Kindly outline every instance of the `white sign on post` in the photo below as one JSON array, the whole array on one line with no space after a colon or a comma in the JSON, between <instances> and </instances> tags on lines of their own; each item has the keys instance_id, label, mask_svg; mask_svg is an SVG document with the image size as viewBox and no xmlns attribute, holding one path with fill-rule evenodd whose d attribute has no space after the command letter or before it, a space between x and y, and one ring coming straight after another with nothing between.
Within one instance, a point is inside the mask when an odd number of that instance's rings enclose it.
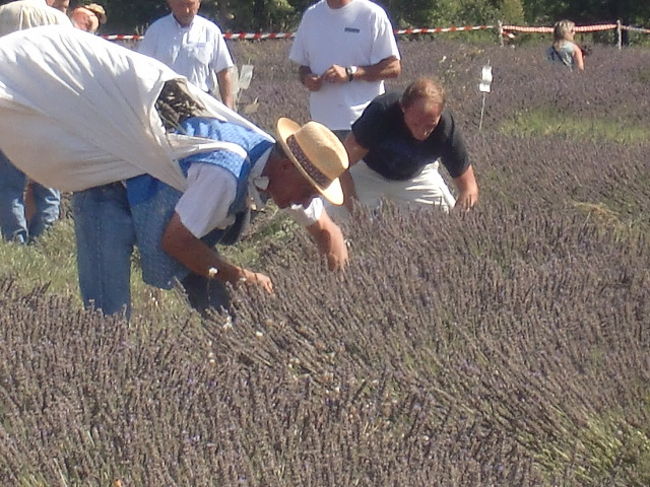
<instances>
[{"instance_id":1,"label":"white sign on post","mask_svg":"<svg viewBox=\"0 0 650 487\"><path fill-rule=\"evenodd\" d=\"M483 94L482 99L482 103L479 126L479 131L482 131L482 126L484 114L486 98L487 93L491 92L491 85L493 78L492 72L492 68L489 63L483 67L481 74L481 79L479 83L479 91Z\"/></svg>"},{"instance_id":2,"label":"white sign on post","mask_svg":"<svg viewBox=\"0 0 650 487\"><path fill-rule=\"evenodd\" d=\"M491 84L493 79L492 72L492 67L488 64L482 68L481 79L479 86L479 90L482 92L489 93L491 90Z\"/></svg>"},{"instance_id":3,"label":"white sign on post","mask_svg":"<svg viewBox=\"0 0 650 487\"><path fill-rule=\"evenodd\" d=\"M239 78L238 82L239 88L241 91L249 88L252 78L254 65L245 64L247 65L242 65L241 69L239 73Z\"/></svg>"},{"instance_id":4,"label":"white sign on post","mask_svg":"<svg viewBox=\"0 0 650 487\"><path fill-rule=\"evenodd\" d=\"M254 65L246 64L239 69L235 64L234 69L234 81L233 86L235 95L236 105L238 105L240 100L241 92L249 88L252 78ZM244 113L247 114L254 113L258 107L257 98L254 102L244 107Z\"/></svg>"}]
</instances>

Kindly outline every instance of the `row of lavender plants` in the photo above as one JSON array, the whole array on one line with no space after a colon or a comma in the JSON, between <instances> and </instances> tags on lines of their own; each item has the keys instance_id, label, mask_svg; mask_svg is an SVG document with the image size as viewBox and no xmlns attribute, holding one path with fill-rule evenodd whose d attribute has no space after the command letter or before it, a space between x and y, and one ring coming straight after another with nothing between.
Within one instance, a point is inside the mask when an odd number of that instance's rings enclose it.
<instances>
[{"instance_id":1,"label":"row of lavender plants","mask_svg":"<svg viewBox=\"0 0 650 487\"><path fill-rule=\"evenodd\" d=\"M322 486L326 485L541 486L644 486L650 484L650 295L650 200L648 140L611 138L603 121L631 132L650 126L647 95L650 80L648 52L595 47L584 74L553 69L543 60L543 48L505 49L438 42L403 42L404 74L388 88L400 89L419 74L441 76L466 134L481 188L481 203L472 213L446 215L431 209L384 207L379 213L359 213L344 228L350 240L351 261L346 273L329 273L303 234L262 245L259 265L276 281L274 297L244 289L234 290L235 321L217 315L206 321L182 309L157 324L138 318L129 323L78 310L78 305L39 288L26 293L10 275L0 285L0 484L10 485ZM307 120L307 98L286 58L288 42L233 44L238 61L255 63L255 80L241 98L242 104L258 99L260 109L250 117L269 130L278 116ZM560 115L553 123L588 121L594 129L582 138L561 127L513 131L513 122L528 124L536 111ZM476 88L481 67L489 61L495 71L494 91L488 95L482 131L478 127L482 99Z\"/></svg>"},{"instance_id":2,"label":"row of lavender plants","mask_svg":"<svg viewBox=\"0 0 650 487\"><path fill-rule=\"evenodd\" d=\"M586 57L586 72L569 74L563 67L550 65L544 56L547 46L542 45L512 49L495 46L455 43L442 40L427 41L404 41L399 44L402 60L402 74L398 79L387 82L387 89L399 91L418 76L433 75L443 80L450 94L450 106L461 114L463 123L477 128L481 102L478 86L482 66L489 64L493 67L494 78L492 92L487 96L486 121L496 125L519 111L544 107L585 117L602 117L606 114L611 123L634 122L647 124L648 110L647 86L650 79L650 51L642 48L628 48L622 51L605 45L595 45L590 56ZM258 43L230 43L231 48L238 64L252 64L256 67L251 87L243 93L243 103L256 99L260 102L260 111L250 116L254 121L270 130L277 115L292 116L301 121L308 120L307 90L298 82L296 66L287 61L291 41L270 41Z\"/></svg>"}]
</instances>

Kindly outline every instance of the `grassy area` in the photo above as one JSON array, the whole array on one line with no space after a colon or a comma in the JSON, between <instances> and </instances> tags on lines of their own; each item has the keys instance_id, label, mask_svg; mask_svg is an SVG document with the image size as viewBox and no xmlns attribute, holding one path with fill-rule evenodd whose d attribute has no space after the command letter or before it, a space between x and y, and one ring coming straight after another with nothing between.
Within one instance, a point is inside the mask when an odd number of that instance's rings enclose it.
<instances>
[{"instance_id":1,"label":"grassy area","mask_svg":"<svg viewBox=\"0 0 650 487\"><path fill-rule=\"evenodd\" d=\"M545 107L516 113L512 118L502 124L501 131L506 134L526 137L538 136L562 135L570 138L594 141L601 140L618 143L626 145L647 142L650 138L650 127L641 125L635 125L619 121L613 122L608 117L598 118L586 118L560 112L551 108Z\"/></svg>"},{"instance_id":2,"label":"grassy area","mask_svg":"<svg viewBox=\"0 0 650 487\"><path fill-rule=\"evenodd\" d=\"M19 286L26 290L37 287L47 286L49 291L59 295L71 297L80 303L76 267L76 248L73 219L69 217L63 217L34 244L26 246L0 241L0 276L8 276L15 277ZM237 246L219 246L219 251L235 264L258 269L260 263L260 248L268 239L277 240L284 238L291 232L297 230L297 225L273 206L262 213L258 213L248 233ZM138 258L137 249L133 259L131 282L134 317L145 309L148 317L154 321L172 311L180 311L188 309L181 292L176 290L169 292L149 286L142 281L140 268L137 263ZM156 310L156 316L151 315L152 310Z\"/></svg>"},{"instance_id":3,"label":"grassy area","mask_svg":"<svg viewBox=\"0 0 650 487\"><path fill-rule=\"evenodd\" d=\"M49 292L72 298L80 303L76 266L76 248L73 220L65 217L60 220L34 244L26 246L0 242L0 276L15 277L18 285L25 290L46 285ZM165 292L142 283L140 270L137 265L132 265L131 282L135 316L140 309L146 308L149 316L154 320L161 317L171 309L180 309L179 305L186 306L179 292ZM160 312L159 316L151 316L152 309Z\"/></svg>"},{"instance_id":4,"label":"grassy area","mask_svg":"<svg viewBox=\"0 0 650 487\"><path fill-rule=\"evenodd\" d=\"M4 242L0 242L0 275L5 275L17 278L26 288L48 284L52 292L70 296L78 296L78 290L76 272L76 256L73 224L71 219L62 219L35 244L27 246Z\"/></svg>"}]
</instances>

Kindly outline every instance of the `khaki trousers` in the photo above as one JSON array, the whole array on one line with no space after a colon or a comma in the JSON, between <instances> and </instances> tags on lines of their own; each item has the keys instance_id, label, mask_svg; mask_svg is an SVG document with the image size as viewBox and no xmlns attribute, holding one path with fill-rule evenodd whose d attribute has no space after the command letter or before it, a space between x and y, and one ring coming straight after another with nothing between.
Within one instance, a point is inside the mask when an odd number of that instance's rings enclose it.
<instances>
[{"instance_id":1,"label":"khaki trousers","mask_svg":"<svg viewBox=\"0 0 650 487\"><path fill-rule=\"evenodd\" d=\"M438 161L426 166L421 173L412 179L400 181L388 180L375 171L369 168L364 161L360 161L349 170L355 185L358 201L372 209L379 208L382 198L397 203L414 203L438 206L447 212L455 206L455 199L438 170L439 165ZM328 205L327 212L335 218L344 218L348 216L347 208Z\"/></svg>"}]
</instances>

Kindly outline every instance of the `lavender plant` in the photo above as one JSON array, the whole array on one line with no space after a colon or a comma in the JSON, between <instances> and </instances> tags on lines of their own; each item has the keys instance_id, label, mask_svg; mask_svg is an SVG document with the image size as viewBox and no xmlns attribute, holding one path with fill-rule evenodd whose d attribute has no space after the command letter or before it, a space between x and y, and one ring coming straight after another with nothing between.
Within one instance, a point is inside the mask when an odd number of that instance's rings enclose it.
<instances>
[{"instance_id":1,"label":"lavender plant","mask_svg":"<svg viewBox=\"0 0 650 487\"><path fill-rule=\"evenodd\" d=\"M634 47L623 51L595 45L584 73L569 73L545 62L542 45L510 49L436 41L401 43L403 75L387 86L399 90L417 75L432 74L442 77L449 91L449 102L464 130L481 189L481 204L471 213L446 215L432 209L385 206L375 214L361 212L343 226L350 240L351 261L346 273L329 273L306 238L282 222L282 238L260 238L270 217L259 218L245 246L254 247L257 264L274 278L276 294L272 297L247 289L234 290L235 319L218 314L206 321L178 306L165 312L149 301L137 303L135 317L130 323L80 310L78 302L47 289L47 268L27 287L22 270L3 267L0 283L0 485L120 485L255 486L390 485L645 486L650 484L650 345L647 328L650 305L650 190L648 152L648 52ZM237 61L255 64L255 75L242 103L259 99L259 110L250 118L270 131L278 115L307 121L307 96L287 58L289 42L231 43ZM489 61L495 72L494 91L488 96L483 130L478 131L480 68Z\"/></svg>"}]
</instances>

